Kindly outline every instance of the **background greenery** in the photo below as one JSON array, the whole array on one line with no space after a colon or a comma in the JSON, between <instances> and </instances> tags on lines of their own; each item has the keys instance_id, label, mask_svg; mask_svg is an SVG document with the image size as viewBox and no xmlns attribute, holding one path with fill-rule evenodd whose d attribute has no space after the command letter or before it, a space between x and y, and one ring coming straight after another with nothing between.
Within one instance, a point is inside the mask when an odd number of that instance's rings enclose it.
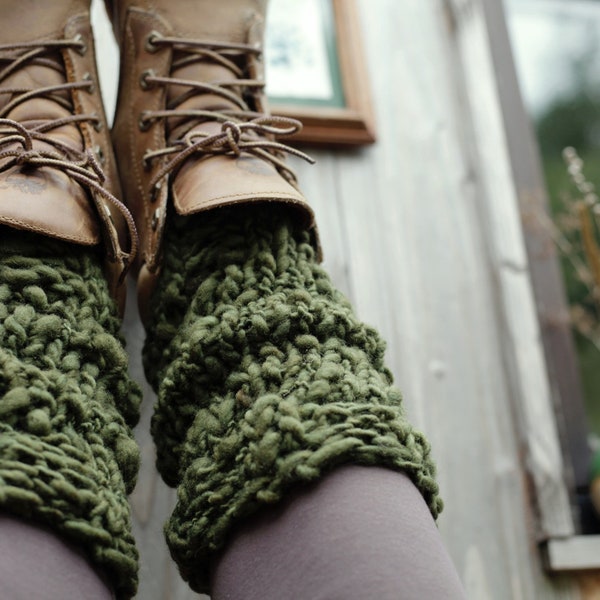
<instances>
[{"instance_id":1,"label":"background greenery","mask_svg":"<svg viewBox=\"0 0 600 600\"><path fill-rule=\"evenodd\" d=\"M567 204L579 198L578 194L568 174L561 153L566 146L573 146L585 163L584 171L587 179L600 189L600 79L595 65L598 54L597 36L591 37L579 55L572 57L571 64L575 84L569 92L559 94L540 112L533 117L538 138L552 211L556 222L560 224L560 216L567 212ZM578 351L586 404L592 430L600 436L600 351L592 342L575 331L575 339ZM596 320L600 319L597 305L591 300L587 287L577 278L569 260L563 256L562 265L567 292L570 305L584 306L595 315ZM573 241L574 233L566 234ZM600 29L595 33L600 37Z\"/></svg>"}]
</instances>

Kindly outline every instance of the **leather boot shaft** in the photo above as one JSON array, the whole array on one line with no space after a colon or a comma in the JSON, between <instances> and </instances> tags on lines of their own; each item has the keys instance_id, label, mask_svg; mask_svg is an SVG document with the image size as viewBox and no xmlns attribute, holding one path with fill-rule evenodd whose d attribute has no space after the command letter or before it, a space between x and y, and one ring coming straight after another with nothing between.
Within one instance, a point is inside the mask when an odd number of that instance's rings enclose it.
<instances>
[{"instance_id":1,"label":"leather boot shaft","mask_svg":"<svg viewBox=\"0 0 600 600\"><path fill-rule=\"evenodd\" d=\"M63 33L65 25L71 16L89 14L90 0L1 0L0 5L0 23L2 23L2 33L0 37L2 44L9 44L31 40L50 38L55 39Z\"/></svg>"},{"instance_id":2,"label":"leather boot shaft","mask_svg":"<svg viewBox=\"0 0 600 600\"><path fill-rule=\"evenodd\" d=\"M197 38L215 41L247 43L248 23L257 20L265 20L268 0L157 0L108 0L107 5L118 39L121 41L129 9L136 8L159 19L176 35L183 38Z\"/></svg>"}]
</instances>

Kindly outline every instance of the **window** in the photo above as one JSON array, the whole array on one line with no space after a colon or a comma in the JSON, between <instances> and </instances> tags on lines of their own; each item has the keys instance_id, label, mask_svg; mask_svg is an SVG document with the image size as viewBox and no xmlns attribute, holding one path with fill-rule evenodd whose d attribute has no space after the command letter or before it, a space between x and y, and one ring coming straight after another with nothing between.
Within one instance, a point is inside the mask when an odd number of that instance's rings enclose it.
<instances>
[{"instance_id":1,"label":"window","mask_svg":"<svg viewBox=\"0 0 600 600\"><path fill-rule=\"evenodd\" d=\"M526 232L541 227L556 242L573 331L573 343L565 332L558 335L552 330L545 338L546 353L551 357L568 355L565 374L559 362L552 365L556 384L560 389L563 446L567 449L573 469L574 482L583 533L600 533L600 523L591 507L588 495L590 447L598 448L600 439L600 299L593 271L594 247L598 238L597 209L589 203L598 203L593 184L600 184L600 52L600 3L594 1L560 0L507 0L506 7L515 60L525 103L534 125L539 147L550 210L550 219L524 206ZM534 277L542 326L555 330L562 316L548 310L545 302L549 295L562 294L561 285L553 285L544 273L532 242L530 249L531 268L540 270Z\"/></svg>"}]
</instances>

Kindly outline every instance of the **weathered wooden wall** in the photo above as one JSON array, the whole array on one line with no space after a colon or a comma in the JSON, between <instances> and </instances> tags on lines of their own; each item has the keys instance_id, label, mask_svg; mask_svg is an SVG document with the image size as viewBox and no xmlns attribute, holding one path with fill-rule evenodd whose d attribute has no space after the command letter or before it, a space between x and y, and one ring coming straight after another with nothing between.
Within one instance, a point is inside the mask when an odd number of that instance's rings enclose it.
<instances>
[{"instance_id":1,"label":"weathered wooden wall","mask_svg":"<svg viewBox=\"0 0 600 600\"><path fill-rule=\"evenodd\" d=\"M303 189L317 210L328 269L338 286L349 295L361 317L381 330L388 342L387 360L404 394L410 417L431 439L439 468L439 481L447 505L438 525L472 600L580 599L574 579L545 576L536 544L539 527L568 532L571 525L565 515L566 498L556 476L561 461L549 412L548 388L502 124L480 1L406 0L358 0L380 137L376 146L356 151L316 151L317 167L298 166ZM159 479L153 467L153 446L148 433L153 396L147 386L143 417L137 431L144 459L137 489L132 496L136 533L142 556L140 599L149 600L180 600L196 598L178 578L165 547L160 530L173 502L173 494ZM135 376L143 382L139 358L144 333L131 310L125 324ZM535 520L532 482L549 493L547 501L557 507L555 515ZM109 96L117 73L110 55L103 51L103 83Z\"/></svg>"}]
</instances>

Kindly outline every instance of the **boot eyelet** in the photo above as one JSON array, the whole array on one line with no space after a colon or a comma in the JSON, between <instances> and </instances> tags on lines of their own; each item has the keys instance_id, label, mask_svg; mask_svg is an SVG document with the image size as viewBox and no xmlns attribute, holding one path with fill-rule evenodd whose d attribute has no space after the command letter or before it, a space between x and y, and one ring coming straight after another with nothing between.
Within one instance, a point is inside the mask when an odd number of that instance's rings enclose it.
<instances>
[{"instance_id":1,"label":"boot eyelet","mask_svg":"<svg viewBox=\"0 0 600 600\"><path fill-rule=\"evenodd\" d=\"M150 90L153 84L148 81L148 77L154 77L157 75L153 69L146 69L140 76L140 81L139 79L140 87L144 90Z\"/></svg>"},{"instance_id":2,"label":"boot eyelet","mask_svg":"<svg viewBox=\"0 0 600 600\"><path fill-rule=\"evenodd\" d=\"M149 159L145 154L142 158L142 164L144 171L148 172L150 171L152 166Z\"/></svg>"},{"instance_id":3,"label":"boot eyelet","mask_svg":"<svg viewBox=\"0 0 600 600\"><path fill-rule=\"evenodd\" d=\"M160 208L157 208L154 212L152 216L151 225L152 230L155 231L157 229L160 217Z\"/></svg>"},{"instance_id":4,"label":"boot eyelet","mask_svg":"<svg viewBox=\"0 0 600 600\"><path fill-rule=\"evenodd\" d=\"M147 117L147 113L148 112L144 111L140 113L138 120L138 127L141 132L144 132L149 130L152 124L152 121Z\"/></svg>"},{"instance_id":5,"label":"boot eyelet","mask_svg":"<svg viewBox=\"0 0 600 600\"><path fill-rule=\"evenodd\" d=\"M106 158L103 150L101 146L99 145L95 145L94 148L94 152L98 159L99 163L103 166L106 162Z\"/></svg>"},{"instance_id":6,"label":"boot eyelet","mask_svg":"<svg viewBox=\"0 0 600 600\"><path fill-rule=\"evenodd\" d=\"M106 204L104 204L103 207L106 215L109 221L114 225L114 221L112 213L109 206Z\"/></svg>"},{"instance_id":7,"label":"boot eyelet","mask_svg":"<svg viewBox=\"0 0 600 600\"><path fill-rule=\"evenodd\" d=\"M82 35L83 34L77 33L73 39L73 42L75 46L76 51L82 56L86 54L87 50L87 46Z\"/></svg>"},{"instance_id":8,"label":"boot eyelet","mask_svg":"<svg viewBox=\"0 0 600 600\"><path fill-rule=\"evenodd\" d=\"M95 130L95 131L100 132L103 130L104 126L103 122L98 113L93 112L92 117L92 123Z\"/></svg>"},{"instance_id":9,"label":"boot eyelet","mask_svg":"<svg viewBox=\"0 0 600 600\"><path fill-rule=\"evenodd\" d=\"M147 37L146 41L145 46L146 51L150 53L156 53L161 49L160 46L155 44L156 40L157 40L163 37L158 31L154 30L153 29Z\"/></svg>"},{"instance_id":10,"label":"boot eyelet","mask_svg":"<svg viewBox=\"0 0 600 600\"><path fill-rule=\"evenodd\" d=\"M87 91L91 94L95 92L95 84L92 75L88 72L87 72L83 75L82 80L88 83L88 86Z\"/></svg>"},{"instance_id":11,"label":"boot eyelet","mask_svg":"<svg viewBox=\"0 0 600 600\"><path fill-rule=\"evenodd\" d=\"M150 200L151 204L153 204L157 201L164 182L163 181L162 179L155 183L150 192Z\"/></svg>"}]
</instances>

